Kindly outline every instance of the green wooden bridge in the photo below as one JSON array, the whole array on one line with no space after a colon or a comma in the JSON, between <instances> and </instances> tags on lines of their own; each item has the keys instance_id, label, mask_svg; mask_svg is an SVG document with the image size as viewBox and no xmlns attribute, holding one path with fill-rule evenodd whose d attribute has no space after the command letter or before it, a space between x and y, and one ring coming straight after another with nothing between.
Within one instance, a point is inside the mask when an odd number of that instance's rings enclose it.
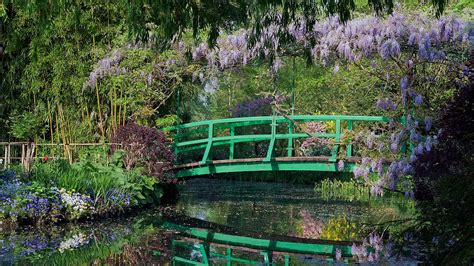
<instances>
[{"instance_id":1,"label":"green wooden bridge","mask_svg":"<svg viewBox=\"0 0 474 266\"><path fill-rule=\"evenodd\" d=\"M343 137L353 130L355 126L364 124L387 123L389 118L381 116L320 115L274 115L272 116L244 117L201 121L178 125L163 129L172 134L174 141L174 151L178 158L174 168L177 178L185 178L197 176L226 173L273 171L301 171L352 172L354 165L362 159L354 155L357 147L349 140L342 144ZM296 152L295 145L296 140L302 140L310 137L327 138L332 144L330 153L326 156L301 156ZM249 155L238 156L237 152L239 144L266 143L264 156L245 157ZM324 133L313 133L302 130L300 125L311 121L331 123L330 129ZM337 169L338 158L343 158L344 164L343 169Z\"/></svg>"}]
</instances>

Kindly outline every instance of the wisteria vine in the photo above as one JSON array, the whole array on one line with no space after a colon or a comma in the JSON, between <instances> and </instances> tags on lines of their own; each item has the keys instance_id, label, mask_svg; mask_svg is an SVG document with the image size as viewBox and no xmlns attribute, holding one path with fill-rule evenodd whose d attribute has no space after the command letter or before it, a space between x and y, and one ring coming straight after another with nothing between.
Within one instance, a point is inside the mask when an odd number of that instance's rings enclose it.
<instances>
[{"instance_id":1,"label":"wisteria vine","mask_svg":"<svg viewBox=\"0 0 474 266\"><path fill-rule=\"evenodd\" d=\"M354 168L354 175L370 185L372 194L380 195L386 187L394 191L402 178L413 173L412 164L420 154L430 150L437 142L438 133L433 130L431 117L427 116L419 120L416 110L430 98L426 91L433 85L441 82L444 77L447 82L461 82L466 81L467 68L462 63L463 56L467 55L474 45L474 23L451 16L433 19L423 14L405 14L400 8L387 18L368 17L352 20L343 25L336 16L317 22L309 28L303 20L290 26L289 32L294 40L294 46L284 47L278 36L278 26L273 24L266 28L253 45L246 44L251 32L245 31L219 38L217 46L213 49L202 43L192 50L193 60L204 62L211 68L223 70L244 65L257 58L270 58L272 62L272 71L277 71L282 64L281 57L289 54L294 55L294 50L310 49L312 58L325 65L333 64L335 74L339 69L341 64L353 64L380 78L382 85L382 97L376 100L376 106L384 113L394 118L381 132L368 131L364 132L362 143L367 151L362 153L363 161ZM431 71L428 75L422 71L433 66L438 66L444 71ZM414 196L410 186L404 186L405 195ZM341 157L337 168L344 168L344 161ZM368 177L373 174L379 177L375 182ZM388 162L391 166L383 167Z\"/></svg>"}]
</instances>

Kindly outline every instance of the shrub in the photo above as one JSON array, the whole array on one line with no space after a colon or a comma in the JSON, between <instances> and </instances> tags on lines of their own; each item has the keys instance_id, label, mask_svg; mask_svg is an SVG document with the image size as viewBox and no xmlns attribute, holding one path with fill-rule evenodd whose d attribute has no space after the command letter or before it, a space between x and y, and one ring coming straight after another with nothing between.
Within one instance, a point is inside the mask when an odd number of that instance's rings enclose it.
<instances>
[{"instance_id":1,"label":"shrub","mask_svg":"<svg viewBox=\"0 0 474 266\"><path fill-rule=\"evenodd\" d=\"M170 144L166 138L165 134L154 128L139 125L133 121L129 121L126 125L119 127L112 137L111 139L112 143L119 143L125 152L123 159L124 165L128 171L134 167L143 167L145 174L156 177L159 180L163 180L167 170L172 164L174 160L174 155L170 148ZM117 150L118 146L113 146L113 150Z\"/></svg>"},{"instance_id":2,"label":"shrub","mask_svg":"<svg viewBox=\"0 0 474 266\"><path fill-rule=\"evenodd\" d=\"M458 94L442 115L438 122L442 127L439 137L439 143L435 148L419 157L415 165L415 196L422 215L419 220L420 226L414 229L428 253L429 259L440 264L456 262L467 265L474 256L472 245L474 223L472 217L474 210L474 159L472 152L474 145L473 129L474 125L473 101L474 97L474 82L470 85L460 89Z\"/></svg>"}]
</instances>

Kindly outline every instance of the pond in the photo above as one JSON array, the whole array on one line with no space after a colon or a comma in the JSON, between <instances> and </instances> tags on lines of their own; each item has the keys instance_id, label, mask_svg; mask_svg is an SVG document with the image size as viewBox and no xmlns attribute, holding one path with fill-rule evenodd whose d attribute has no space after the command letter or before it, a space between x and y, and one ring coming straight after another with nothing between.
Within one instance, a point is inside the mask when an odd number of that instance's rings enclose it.
<instances>
[{"instance_id":1,"label":"pond","mask_svg":"<svg viewBox=\"0 0 474 266\"><path fill-rule=\"evenodd\" d=\"M351 259L351 244L360 242L369 235L375 225L409 217L413 214L413 203L401 197L387 197L382 199L334 200L315 192L313 185L279 183L245 182L203 178L190 180L180 187L180 197L175 204L164 207L146 210L127 217L102 221L52 226L47 228L26 227L15 230L0 229L0 265L24 263L67 265L86 264L160 264L171 262L186 264L201 262L211 262L218 265L226 265L230 261L235 265L260 264L271 261L284 265L316 264L323 261L333 261L338 254L346 262Z\"/></svg>"}]
</instances>

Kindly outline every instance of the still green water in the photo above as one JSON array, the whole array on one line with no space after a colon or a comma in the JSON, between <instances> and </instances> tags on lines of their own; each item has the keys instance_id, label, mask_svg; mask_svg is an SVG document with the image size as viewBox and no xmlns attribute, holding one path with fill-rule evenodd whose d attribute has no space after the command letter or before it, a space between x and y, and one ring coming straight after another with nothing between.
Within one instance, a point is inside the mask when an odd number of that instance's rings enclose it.
<instances>
[{"instance_id":1,"label":"still green water","mask_svg":"<svg viewBox=\"0 0 474 266\"><path fill-rule=\"evenodd\" d=\"M22 264L63 265L144 264L155 265L166 264L174 262L180 264L179 258L192 261L204 262L200 248L209 247L201 244L208 243L194 238L166 225L170 224L209 229L234 235L244 234L263 239L280 239L290 237L288 241L299 242L298 238L344 241L349 245L354 241L360 241L374 229L374 225L396 220L408 218L413 214L413 203L400 197L389 197L375 200L370 198L354 201L328 199L314 192L314 186L279 183L238 182L213 179L193 179L180 187L180 196L176 204L165 207L147 210L128 217L97 222L51 226L46 228L26 227L13 230L0 229L0 265ZM216 254L224 254L232 248L232 256L246 259L231 265L264 264L265 256L259 249L216 243L210 247L210 252ZM320 256L312 254L287 254L283 252L274 252L273 261L278 264L288 263L293 265L316 264L333 259L329 256ZM226 259L212 258L211 263L219 265L228 265Z\"/></svg>"}]
</instances>

